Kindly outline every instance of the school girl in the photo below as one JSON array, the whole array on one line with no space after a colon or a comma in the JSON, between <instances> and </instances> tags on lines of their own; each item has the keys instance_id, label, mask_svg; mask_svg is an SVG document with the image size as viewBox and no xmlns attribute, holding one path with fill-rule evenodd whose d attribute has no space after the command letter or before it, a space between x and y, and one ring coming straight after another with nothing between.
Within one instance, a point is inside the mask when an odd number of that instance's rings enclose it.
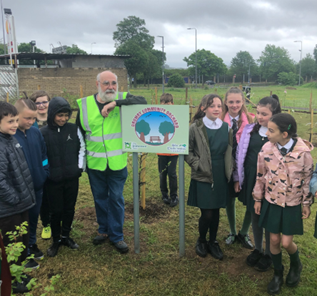
<instances>
[{"instance_id":1,"label":"school girl","mask_svg":"<svg viewBox=\"0 0 317 296\"><path fill-rule=\"evenodd\" d=\"M243 130L247 124L253 123L253 118L249 114L244 104L245 100L243 92L239 88L235 87L231 87L227 92L225 96L224 105L224 110L221 119L225 122L232 128L233 132L233 156L235 159L236 153L236 149L241 137ZM229 184L229 203L226 208L227 215L230 228L230 232L226 240L226 244L229 245L235 243L237 239L245 248L252 249L253 245L248 234L251 223L251 215L249 211L246 210L242 226L237 236L236 227L236 222L235 199L237 195L234 189L234 183L232 178Z\"/></svg>"},{"instance_id":2,"label":"school girl","mask_svg":"<svg viewBox=\"0 0 317 296\"><path fill-rule=\"evenodd\" d=\"M200 208L201 214L199 221L199 237L196 244L196 253L202 257L206 257L208 252L215 258L220 260L223 259L223 254L216 239L219 222L219 208L225 208L229 200L228 189L228 181L231 177L232 167L232 145L233 139L232 130L228 128L228 124L219 119L222 111L223 105L221 98L215 94L209 94L204 96L192 121L189 132L189 154L184 158L191 168L191 180L188 197L188 205ZM206 236L209 229L209 242L207 242Z\"/></svg>"},{"instance_id":3,"label":"school girl","mask_svg":"<svg viewBox=\"0 0 317 296\"><path fill-rule=\"evenodd\" d=\"M266 97L260 100L257 106L257 110L256 114L257 122L246 126L243 131L241 137L237 150L236 157L236 169L233 173L235 191L240 192L238 198L246 207L251 214L252 227L254 238L255 248L247 258L247 264L259 271L267 271L272 264L272 261L270 251L270 234L266 230L265 235L266 247L263 255L263 228L258 226L259 219L259 215L255 214L254 209L254 201L252 193L256 180L257 164L258 154L263 146L268 140L266 135L268 122L271 117L276 114L281 113L281 108L279 102L278 96L272 94L272 97Z\"/></svg>"},{"instance_id":4,"label":"school girl","mask_svg":"<svg viewBox=\"0 0 317 296\"><path fill-rule=\"evenodd\" d=\"M310 206L312 203L312 195L309 189L309 184L313 171L313 161L310 152L313 148L310 143L296 136L297 126L295 119L289 114L280 113L273 116L268 123L268 129L267 134L269 141L262 148L258 156L256 184L253 191L253 195L255 202L254 208L256 214L260 215L259 223L266 231L270 232L270 248L274 269L274 276L267 288L268 293L272 295L279 293L283 282L283 274L284 268L282 264L281 243L290 256L290 268L286 278L286 285L292 287L296 286L300 279L302 267L297 246L293 241L293 235L303 235L303 219L309 218L310 212Z\"/></svg>"},{"instance_id":5,"label":"school girl","mask_svg":"<svg viewBox=\"0 0 317 296\"><path fill-rule=\"evenodd\" d=\"M313 197L317 198L317 165L316 163L316 167L311 180L310 183L310 192L315 196ZM314 237L317 238L317 214L316 212L315 227Z\"/></svg>"}]
</instances>

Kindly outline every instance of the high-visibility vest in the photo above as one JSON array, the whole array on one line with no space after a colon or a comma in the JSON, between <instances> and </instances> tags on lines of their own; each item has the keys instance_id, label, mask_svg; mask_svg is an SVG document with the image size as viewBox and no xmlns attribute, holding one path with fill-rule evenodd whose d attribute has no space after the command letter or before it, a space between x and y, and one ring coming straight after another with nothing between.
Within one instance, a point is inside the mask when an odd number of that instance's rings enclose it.
<instances>
[{"instance_id":1,"label":"high-visibility vest","mask_svg":"<svg viewBox=\"0 0 317 296\"><path fill-rule=\"evenodd\" d=\"M103 171L108 167L112 170L120 170L127 166L127 153L122 153L122 137L120 108L116 107L109 113L108 117L103 117L100 113L98 106L93 95L83 98L77 100L80 112L80 119L81 125L85 133L87 164L88 168L96 170ZM127 92L119 92L117 95L116 100L125 99L127 95Z\"/></svg>"}]
</instances>

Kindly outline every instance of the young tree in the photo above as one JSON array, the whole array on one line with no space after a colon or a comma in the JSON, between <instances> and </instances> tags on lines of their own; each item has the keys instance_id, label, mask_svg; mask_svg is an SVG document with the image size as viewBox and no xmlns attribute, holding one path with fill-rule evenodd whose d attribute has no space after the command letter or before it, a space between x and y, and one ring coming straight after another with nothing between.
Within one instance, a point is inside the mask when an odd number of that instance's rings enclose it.
<instances>
[{"instance_id":1,"label":"young tree","mask_svg":"<svg viewBox=\"0 0 317 296\"><path fill-rule=\"evenodd\" d=\"M135 16L128 16L128 18L124 18L124 20L120 22L116 25L118 30L113 33L113 39L115 42L115 47L117 48L129 41L133 40L134 42L138 44L144 49L152 49L154 45L154 37L148 34L149 32L145 27L145 20L139 18Z\"/></svg>"},{"instance_id":2,"label":"young tree","mask_svg":"<svg viewBox=\"0 0 317 296\"><path fill-rule=\"evenodd\" d=\"M137 122L135 128L136 126L136 130L140 135L140 140L144 142L145 142L145 136L149 134L151 130L149 123L144 120L140 120L142 121Z\"/></svg>"},{"instance_id":3,"label":"young tree","mask_svg":"<svg viewBox=\"0 0 317 296\"><path fill-rule=\"evenodd\" d=\"M267 79L271 81L276 81L279 73L283 72L287 72L287 73L295 71L295 62L290 58L290 54L285 48L281 47L277 47L274 45L267 44L262 54L258 60L260 64L260 70L262 74L264 79Z\"/></svg>"},{"instance_id":4,"label":"young tree","mask_svg":"<svg viewBox=\"0 0 317 296\"><path fill-rule=\"evenodd\" d=\"M301 75L303 78L307 77L311 79L316 73L316 65L315 61L313 57L309 52L303 60L302 58L301 65ZM298 63L297 68L299 68L299 64Z\"/></svg>"},{"instance_id":5,"label":"young tree","mask_svg":"<svg viewBox=\"0 0 317 296\"><path fill-rule=\"evenodd\" d=\"M185 82L182 76L181 75L176 73L177 74L174 74L170 77L168 81L168 85L166 86L171 87L183 87L185 86Z\"/></svg>"},{"instance_id":6,"label":"young tree","mask_svg":"<svg viewBox=\"0 0 317 296\"><path fill-rule=\"evenodd\" d=\"M207 50L203 49L199 50L197 50L197 72L204 76L214 76L218 74L220 75L224 74L227 70L227 68L222 59L218 57L214 54ZM185 57L183 60L187 62L187 66L190 66L189 70L192 76L195 72L196 60L196 54L194 51L189 57Z\"/></svg>"}]
</instances>

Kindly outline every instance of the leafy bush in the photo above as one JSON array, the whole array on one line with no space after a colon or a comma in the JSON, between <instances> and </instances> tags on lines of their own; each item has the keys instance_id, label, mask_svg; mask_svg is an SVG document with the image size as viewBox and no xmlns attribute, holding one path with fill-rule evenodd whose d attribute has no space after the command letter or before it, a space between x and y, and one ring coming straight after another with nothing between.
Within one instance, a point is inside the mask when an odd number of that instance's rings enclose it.
<instances>
[{"instance_id":1,"label":"leafy bush","mask_svg":"<svg viewBox=\"0 0 317 296\"><path fill-rule=\"evenodd\" d=\"M282 84L283 85L296 85L298 81L298 75L292 72L286 73L288 72L282 72L278 74L278 82Z\"/></svg>"},{"instance_id":2,"label":"leafy bush","mask_svg":"<svg viewBox=\"0 0 317 296\"><path fill-rule=\"evenodd\" d=\"M166 86L171 87L185 87L185 83L183 77L179 74L174 74L169 78L168 85Z\"/></svg>"}]
</instances>

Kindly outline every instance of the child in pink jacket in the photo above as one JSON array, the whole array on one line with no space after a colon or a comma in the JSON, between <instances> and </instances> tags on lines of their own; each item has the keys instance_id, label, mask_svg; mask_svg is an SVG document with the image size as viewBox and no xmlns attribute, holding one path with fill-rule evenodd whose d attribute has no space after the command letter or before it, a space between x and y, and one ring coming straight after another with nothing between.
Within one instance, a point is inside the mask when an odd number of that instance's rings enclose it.
<instances>
[{"instance_id":1,"label":"child in pink jacket","mask_svg":"<svg viewBox=\"0 0 317 296\"><path fill-rule=\"evenodd\" d=\"M283 272L284 268L282 264L281 243L288 253L290 257L290 268L286 278L286 286L295 287L299 281L302 268L302 264L300 260L297 246L293 241L293 235L303 235L303 223L302 219L308 218L310 214L310 206L312 203L312 195L309 189L309 184L313 171L313 161L310 152L313 148L310 143L296 136L297 126L295 119L289 114L281 113L273 116L269 121L267 134L269 141L262 148L258 157L256 184L253 191L253 195L255 202L254 208L256 214L260 215L259 226L265 228L270 234L270 250L274 267L274 277L268 285L267 290L269 294L277 294L280 290L283 283Z\"/></svg>"}]
</instances>

